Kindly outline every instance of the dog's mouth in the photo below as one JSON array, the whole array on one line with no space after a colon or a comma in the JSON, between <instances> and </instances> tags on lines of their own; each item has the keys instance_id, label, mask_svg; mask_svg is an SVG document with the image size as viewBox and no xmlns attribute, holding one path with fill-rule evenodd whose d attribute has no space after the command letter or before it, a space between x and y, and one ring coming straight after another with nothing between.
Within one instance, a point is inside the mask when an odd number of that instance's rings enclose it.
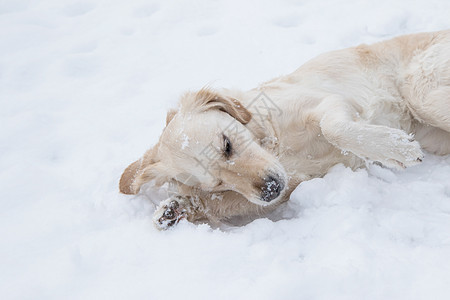
<instances>
[{"instance_id":1,"label":"dog's mouth","mask_svg":"<svg viewBox=\"0 0 450 300\"><path fill-rule=\"evenodd\" d=\"M237 183L230 184L220 179L214 187L208 190L212 192L219 192L234 191L244 196L248 201L261 206L268 206L278 202L283 197L287 183L287 178L283 172L277 172L269 171L261 179L261 177L255 182L249 184L251 185L245 184L240 185Z\"/></svg>"}]
</instances>

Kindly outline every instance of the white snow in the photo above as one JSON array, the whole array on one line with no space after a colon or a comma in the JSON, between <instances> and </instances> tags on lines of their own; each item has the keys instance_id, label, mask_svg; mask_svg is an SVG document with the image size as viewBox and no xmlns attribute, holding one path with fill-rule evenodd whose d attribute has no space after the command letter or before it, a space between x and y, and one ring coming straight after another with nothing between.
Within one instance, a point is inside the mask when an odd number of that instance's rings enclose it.
<instances>
[{"instance_id":1,"label":"white snow","mask_svg":"<svg viewBox=\"0 0 450 300\"><path fill-rule=\"evenodd\" d=\"M187 147L189 147L189 137L185 134L184 133L182 142L181 147L182 151L183 150Z\"/></svg>"},{"instance_id":2,"label":"white snow","mask_svg":"<svg viewBox=\"0 0 450 300\"><path fill-rule=\"evenodd\" d=\"M165 197L164 192L147 191L147 195L127 196L118 193L118 180L124 168L157 141L163 127L167 109L176 106L178 96L187 89L195 90L205 85L250 88L265 80L290 72L310 58L328 50L377 41L401 34L450 28L450 2L446 0L317 1L313 0L253 1L179 1L8 0L0 2L0 233L0 298L5 299L402 299L448 299L450 292L450 157L438 157L428 154L421 165L399 172L375 166L355 172L337 165L326 177L302 183L293 194L290 202L271 216L242 227L213 230L207 225L194 225L183 221L173 230L159 232L152 226L153 202Z\"/></svg>"}]
</instances>

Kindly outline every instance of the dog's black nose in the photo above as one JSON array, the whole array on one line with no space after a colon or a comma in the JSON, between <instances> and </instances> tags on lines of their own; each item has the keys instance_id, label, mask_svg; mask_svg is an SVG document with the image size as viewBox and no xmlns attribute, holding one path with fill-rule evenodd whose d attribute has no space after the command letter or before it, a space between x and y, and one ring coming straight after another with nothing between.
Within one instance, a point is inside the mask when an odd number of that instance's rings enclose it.
<instances>
[{"instance_id":1,"label":"dog's black nose","mask_svg":"<svg viewBox=\"0 0 450 300\"><path fill-rule=\"evenodd\" d=\"M264 178L264 182L265 182L261 190L261 200L266 202L270 202L278 197L284 188L284 182L277 176L270 175Z\"/></svg>"}]
</instances>

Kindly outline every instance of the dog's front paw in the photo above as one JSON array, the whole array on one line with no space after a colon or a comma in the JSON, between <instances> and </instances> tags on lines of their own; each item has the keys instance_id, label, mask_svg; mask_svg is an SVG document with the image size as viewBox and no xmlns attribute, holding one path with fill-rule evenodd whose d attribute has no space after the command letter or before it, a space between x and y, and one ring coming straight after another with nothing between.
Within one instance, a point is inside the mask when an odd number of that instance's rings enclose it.
<instances>
[{"instance_id":1,"label":"dog's front paw","mask_svg":"<svg viewBox=\"0 0 450 300\"><path fill-rule=\"evenodd\" d=\"M402 169L416 165L422 162L424 157L420 144L416 141L415 141L413 136L408 135L404 134L405 135L398 135L394 136L393 141L392 149L387 153L387 159L381 163L389 167L398 169Z\"/></svg>"},{"instance_id":2,"label":"dog's front paw","mask_svg":"<svg viewBox=\"0 0 450 300\"><path fill-rule=\"evenodd\" d=\"M153 218L154 223L156 227L160 230L164 230L169 228L177 224L181 220L187 217L187 211L184 207L184 201L180 201L180 199L169 198L161 203L155 212Z\"/></svg>"}]
</instances>

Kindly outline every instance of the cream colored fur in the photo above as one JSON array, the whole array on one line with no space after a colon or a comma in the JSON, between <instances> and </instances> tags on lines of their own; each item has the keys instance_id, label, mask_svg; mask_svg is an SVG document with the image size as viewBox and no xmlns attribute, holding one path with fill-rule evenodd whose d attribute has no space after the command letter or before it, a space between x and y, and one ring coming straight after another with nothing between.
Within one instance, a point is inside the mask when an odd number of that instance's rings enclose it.
<instances>
[{"instance_id":1,"label":"cream colored fur","mask_svg":"<svg viewBox=\"0 0 450 300\"><path fill-rule=\"evenodd\" d=\"M352 168L364 167L368 161L378 162L388 167L400 169L418 164L423 160L422 150L441 155L450 154L450 31L408 35L371 45L364 45L323 54L307 63L292 73L267 82L255 89L246 92L224 89L215 91L206 89L183 95L178 110L168 112L167 123L158 143L139 160L128 167L121 178L120 189L124 194L138 193L141 185L152 180L158 185L169 183L173 193L160 207L155 214L155 223L161 228L171 200L176 199L180 205L175 214L191 221L206 220L217 222L240 216L251 217L263 215L288 199L291 192L302 181L322 176L335 164L342 163ZM278 111L262 110L253 104L262 91ZM263 196L274 182L282 190L277 197L268 202L269 196ZM233 146L233 154L228 157L224 153L224 134Z\"/></svg>"}]
</instances>

